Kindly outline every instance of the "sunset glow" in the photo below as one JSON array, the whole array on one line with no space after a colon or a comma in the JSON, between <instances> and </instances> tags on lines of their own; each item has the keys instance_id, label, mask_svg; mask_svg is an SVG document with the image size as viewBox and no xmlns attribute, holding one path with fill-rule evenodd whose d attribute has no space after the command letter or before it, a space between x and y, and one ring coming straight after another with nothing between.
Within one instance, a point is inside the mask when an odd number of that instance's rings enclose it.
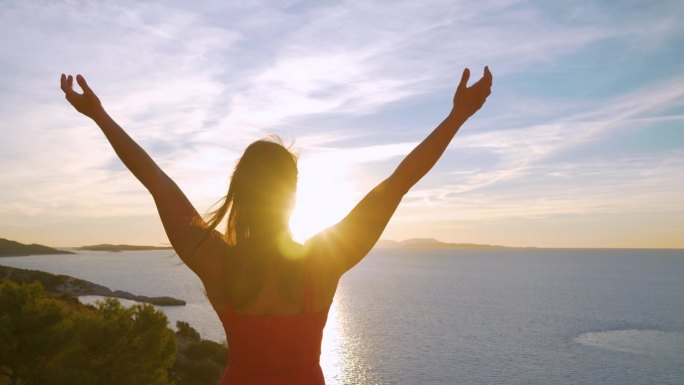
<instances>
[{"instance_id":1,"label":"sunset glow","mask_svg":"<svg viewBox=\"0 0 684 385\"><path fill-rule=\"evenodd\" d=\"M564 2L489 0L473 3L438 1L425 5L414 2L324 2L196 3L123 1L91 3L8 1L0 8L0 33L11 38L0 40L0 111L3 117L0 145L0 236L23 242L63 246L104 243L169 244L147 192L122 165L95 124L72 110L59 89L59 73L83 73L110 113L182 189L202 214L225 193L235 161L252 141L275 134L301 147L300 187L291 229L299 241L338 221L450 112L454 90L464 66L478 75L487 64L496 78L488 104L464 125L436 167L405 197L382 238L432 237L445 241L545 247L684 247L684 71L682 67L684 39L684 2Z\"/></svg>"},{"instance_id":2,"label":"sunset glow","mask_svg":"<svg viewBox=\"0 0 684 385\"><path fill-rule=\"evenodd\" d=\"M295 240L302 242L324 229L340 221L356 203L358 196L354 190L351 172L344 164L343 160L332 156L320 155L302 159L299 163L299 178L296 204L290 223L291 229Z\"/></svg>"}]
</instances>

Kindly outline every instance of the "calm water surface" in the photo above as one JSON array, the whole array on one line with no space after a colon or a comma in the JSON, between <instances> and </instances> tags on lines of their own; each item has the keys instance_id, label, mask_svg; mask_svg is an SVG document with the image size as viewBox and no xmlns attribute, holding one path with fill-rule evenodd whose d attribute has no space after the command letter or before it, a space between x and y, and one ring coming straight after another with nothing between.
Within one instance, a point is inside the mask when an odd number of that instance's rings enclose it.
<instances>
[{"instance_id":1,"label":"calm water surface","mask_svg":"<svg viewBox=\"0 0 684 385\"><path fill-rule=\"evenodd\" d=\"M579 250L515 249L490 251L442 250L375 250L342 279L326 327L321 362L329 384L684 384L684 250ZM72 255L0 258L0 264L70 275L136 294L151 296L169 295L188 301L187 307L162 307L173 325L177 319L189 321L205 338L221 341L226 340L220 323L205 297L199 280L169 251L149 251L145 252L82 252Z\"/></svg>"}]
</instances>

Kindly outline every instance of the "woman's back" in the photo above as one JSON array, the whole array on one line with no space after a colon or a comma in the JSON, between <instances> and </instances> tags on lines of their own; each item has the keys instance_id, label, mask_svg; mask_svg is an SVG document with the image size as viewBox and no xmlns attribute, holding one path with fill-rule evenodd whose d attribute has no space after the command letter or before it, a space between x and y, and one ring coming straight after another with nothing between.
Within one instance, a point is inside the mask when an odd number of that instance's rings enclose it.
<instances>
[{"instance_id":1,"label":"woman's back","mask_svg":"<svg viewBox=\"0 0 684 385\"><path fill-rule=\"evenodd\" d=\"M319 362L322 337L332 296L315 294L329 292L313 276L316 267L302 254L303 261L291 261L290 270L301 269L301 274L282 271L287 262L282 255L277 255L262 267L261 286L256 288L255 296L245 292L234 295L227 289L222 299L212 298L212 303L219 302L215 308L225 330L229 347L229 364L225 371L221 384L325 384ZM259 258L232 255L235 260L243 260L244 264L234 264L234 275L239 275L250 268L247 264ZM280 287L284 279L297 280L301 282L285 282L301 290L289 290L299 294L298 298L288 298ZM241 296L252 300L237 307L234 302L243 302ZM250 253L243 249L242 253ZM246 279L253 280L253 276Z\"/></svg>"}]
</instances>

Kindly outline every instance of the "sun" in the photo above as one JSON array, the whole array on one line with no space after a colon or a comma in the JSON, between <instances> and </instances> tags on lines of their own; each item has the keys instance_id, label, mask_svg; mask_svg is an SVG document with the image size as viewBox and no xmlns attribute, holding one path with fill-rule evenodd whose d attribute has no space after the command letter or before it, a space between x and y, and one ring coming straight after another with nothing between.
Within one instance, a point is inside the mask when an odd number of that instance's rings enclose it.
<instances>
[{"instance_id":1,"label":"sun","mask_svg":"<svg viewBox=\"0 0 684 385\"><path fill-rule=\"evenodd\" d=\"M328 155L311 156L299 161L299 177L295 208L290 221L290 227L294 239L299 242L303 242L320 231L339 222L354 206L359 198L354 190L350 175L350 168L342 158Z\"/></svg>"}]
</instances>

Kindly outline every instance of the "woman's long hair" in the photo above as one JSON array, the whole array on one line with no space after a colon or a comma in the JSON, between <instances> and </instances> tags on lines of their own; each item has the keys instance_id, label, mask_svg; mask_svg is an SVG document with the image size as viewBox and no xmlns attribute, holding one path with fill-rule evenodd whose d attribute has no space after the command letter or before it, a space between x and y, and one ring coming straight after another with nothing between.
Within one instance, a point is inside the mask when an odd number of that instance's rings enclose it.
<instances>
[{"instance_id":1,"label":"woman's long hair","mask_svg":"<svg viewBox=\"0 0 684 385\"><path fill-rule=\"evenodd\" d=\"M227 216L226 231L224 235L226 242L237 249L239 257L233 258L228 274L228 286L234 307L242 307L252 302L259 293L265 279L267 263L275 257L277 265L277 279L279 288L287 298L296 301L301 291L302 264L283 258L283 250L278 249L279 238L288 233L288 225L289 215L293 207L297 180L297 157L283 146L278 137L271 140L259 140L249 145L235 167L226 196L222 199L219 207L208 215L206 231L211 232Z\"/></svg>"}]
</instances>

